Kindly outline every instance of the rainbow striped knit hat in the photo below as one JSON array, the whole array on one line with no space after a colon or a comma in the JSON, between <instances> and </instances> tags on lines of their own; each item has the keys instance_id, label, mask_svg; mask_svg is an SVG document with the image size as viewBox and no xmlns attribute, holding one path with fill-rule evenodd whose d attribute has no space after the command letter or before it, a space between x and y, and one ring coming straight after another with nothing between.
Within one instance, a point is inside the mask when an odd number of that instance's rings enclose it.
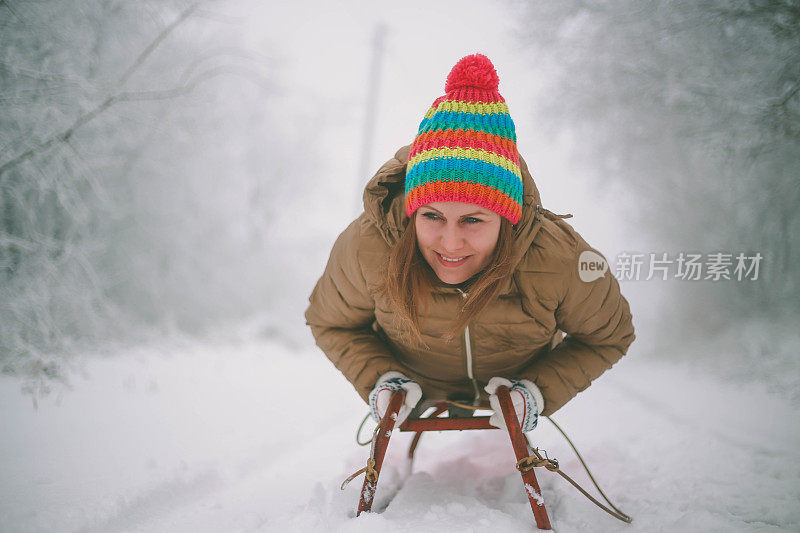
<instances>
[{"instance_id":1,"label":"rainbow striped knit hat","mask_svg":"<svg viewBox=\"0 0 800 533\"><path fill-rule=\"evenodd\" d=\"M476 204L496 212L515 224L521 219L523 186L516 143L515 127L504 99L498 92L499 78L492 63L484 54L474 54L463 58L453 67L446 80L445 95L436 99L420 124L417 135L412 143L406 170L405 191L405 207L409 217L422 205L439 201L454 201Z\"/></svg>"}]
</instances>

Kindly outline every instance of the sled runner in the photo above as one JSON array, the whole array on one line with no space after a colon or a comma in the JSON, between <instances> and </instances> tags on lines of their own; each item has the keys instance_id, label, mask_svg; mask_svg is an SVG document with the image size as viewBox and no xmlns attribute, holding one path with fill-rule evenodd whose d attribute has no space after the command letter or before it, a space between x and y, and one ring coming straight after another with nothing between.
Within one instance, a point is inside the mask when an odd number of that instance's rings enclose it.
<instances>
[{"instance_id":1,"label":"sled runner","mask_svg":"<svg viewBox=\"0 0 800 533\"><path fill-rule=\"evenodd\" d=\"M519 471L533 512L537 527L544 530L550 530L551 526L534 468L543 467L562 476L594 503L619 520L630 523L632 519L613 505L599 487L572 443L567 438L596 487L607 503L614 509L613 511L596 500L574 481L559 469L557 461L541 455L538 449L532 448L526 436L522 431L510 398L508 387L500 386L496 391L513 450L517 460L516 467ZM342 489L353 479L364 472L365 476L358 504L357 515L371 510L383 461L398 413L405 399L405 391L401 390L393 393L391 400L384 416L376 428L371 443L371 452L366 466L352 475L342 483ZM427 418L409 418L399 426L400 431L416 433L409 448L408 457L412 460L423 431L445 431L450 430L499 429L489 424L489 416L458 418L438 418L446 411L459 408L459 404L452 402L439 402L434 405L435 409ZM556 424L557 429L564 433Z\"/></svg>"}]
</instances>

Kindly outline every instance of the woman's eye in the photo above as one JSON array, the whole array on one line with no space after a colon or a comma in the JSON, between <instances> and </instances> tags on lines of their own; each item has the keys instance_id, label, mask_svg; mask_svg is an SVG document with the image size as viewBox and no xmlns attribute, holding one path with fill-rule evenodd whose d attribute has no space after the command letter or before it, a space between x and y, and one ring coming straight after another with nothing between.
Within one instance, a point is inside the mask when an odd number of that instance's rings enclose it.
<instances>
[{"instance_id":1,"label":"woman's eye","mask_svg":"<svg viewBox=\"0 0 800 533\"><path fill-rule=\"evenodd\" d=\"M436 213L430 212L424 212L421 216L430 220L439 221L444 219ZM461 221L467 224L475 224L483 222L483 220L479 218L473 217L464 217Z\"/></svg>"}]
</instances>

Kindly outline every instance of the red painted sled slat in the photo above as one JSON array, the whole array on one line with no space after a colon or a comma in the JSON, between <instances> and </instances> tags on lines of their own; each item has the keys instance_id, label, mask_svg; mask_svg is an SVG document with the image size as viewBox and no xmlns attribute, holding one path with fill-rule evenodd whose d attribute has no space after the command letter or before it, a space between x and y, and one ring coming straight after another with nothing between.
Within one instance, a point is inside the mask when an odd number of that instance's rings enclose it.
<instances>
[{"instance_id":1,"label":"red painted sled slat","mask_svg":"<svg viewBox=\"0 0 800 533\"><path fill-rule=\"evenodd\" d=\"M488 416L481 417L461 418L425 418L409 420L400 427L401 432L411 431L415 432L434 431L461 430L488 429L494 430L499 429L490 425Z\"/></svg>"},{"instance_id":2,"label":"red painted sled slat","mask_svg":"<svg viewBox=\"0 0 800 533\"><path fill-rule=\"evenodd\" d=\"M368 465L360 497L357 515L370 511L374 498L378 478L391 434L395 424L396 416L405 398L405 391L398 391L393 394L386 413L380 423L374 442L370 463L374 460L373 473ZM413 457L422 432L429 431L484 429L498 429L488 423L490 417L448 418L438 418L447 408L440 404L430 417L406 420L398 429L408 432L416 432L409 449L408 458ZM518 461L529 456L528 442L520 426L511 401L507 387L503 386L496 389L512 446ZM551 527L539 486L534 471L531 469L527 471L520 470L523 482L534 516L538 528L547 530Z\"/></svg>"},{"instance_id":3,"label":"red painted sled slat","mask_svg":"<svg viewBox=\"0 0 800 533\"><path fill-rule=\"evenodd\" d=\"M365 471L365 476L358 507L357 516L365 511L369 512L373 502L378 479L390 437L394 427L398 411L403 404L405 397L405 391L401 391L394 392L391 398L385 414L379 424L379 429L373 444L373 452L370 460L374 460L374 476L369 468Z\"/></svg>"},{"instance_id":4,"label":"red painted sled slat","mask_svg":"<svg viewBox=\"0 0 800 533\"><path fill-rule=\"evenodd\" d=\"M417 431L415 435L409 448L408 455L409 460L413 460L415 451L422 435L423 430L414 430ZM447 411L447 407L443 404L436 405L435 411L427 418L434 419L446 411ZM401 431L410 431L402 428L407 428L409 421L407 420L401 427Z\"/></svg>"},{"instance_id":5,"label":"red painted sled slat","mask_svg":"<svg viewBox=\"0 0 800 533\"><path fill-rule=\"evenodd\" d=\"M500 386L496 392L514 451L518 461L524 459L530 455L528 449L528 442L520 426L510 398L508 387ZM527 471L520 470L523 481L536 522L538 529L550 530L551 526L539 485L532 468Z\"/></svg>"}]
</instances>

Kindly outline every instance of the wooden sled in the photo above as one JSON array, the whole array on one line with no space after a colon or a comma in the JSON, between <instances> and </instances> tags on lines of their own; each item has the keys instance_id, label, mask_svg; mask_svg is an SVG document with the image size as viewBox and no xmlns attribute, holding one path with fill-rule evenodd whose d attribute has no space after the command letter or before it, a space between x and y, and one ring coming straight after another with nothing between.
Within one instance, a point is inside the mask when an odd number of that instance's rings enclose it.
<instances>
[{"instance_id":1,"label":"wooden sled","mask_svg":"<svg viewBox=\"0 0 800 533\"><path fill-rule=\"evenodd\" d=\"M501 385L496 392L499 400L511 443L517 459L517 466L534 515L537 527L544 530L550 530L551 526L538 483L533 468L528 465L531 455L527 439L520 426L511 401L508 388ZM405 391L396 391L391 398L387 411L380 423L372 444L372 452L365 471L365 477L360 496L357 514L370 511L374 498L380 472L398 412L405 398ZM409 448L408 456L412 460L421 435L425 431L472 430L494 430L498 429L489 424L489 416L462 418L437 418L448 409L448 402L440 402L435 405L435 410L429 417L408 419L399 427L400 431L416 433Z\"/></svg>"}]
</instances>

